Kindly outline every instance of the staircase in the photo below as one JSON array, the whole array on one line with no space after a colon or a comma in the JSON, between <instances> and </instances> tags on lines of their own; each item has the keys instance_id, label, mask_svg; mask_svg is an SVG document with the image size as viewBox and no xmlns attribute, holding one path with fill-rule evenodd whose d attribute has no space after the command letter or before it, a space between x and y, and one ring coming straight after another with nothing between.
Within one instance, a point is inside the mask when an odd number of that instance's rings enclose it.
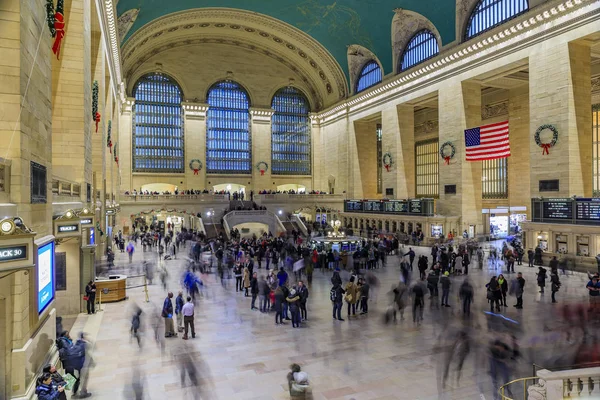
<instances>
[{"instance_id":1,"label":"staircase","mask_svg":"<svg viewBox=\"0 0 600 400\"><path fill-rule=\"evenodd\" d=\"M216 223L212 224L204 224L204 228L207 238L216 238L218 237L220 233L225 233L223 226L219 223ZM227 237L227 235L224 236Z\"/></svg>"},{"instance_id":2,"label":"staircase","mask_svg":"<svg viewBox=\"0 0 600 400\"><path fill-rule=\"evenodd\" d=\"M243 210L253 209L254 204L252 201L248 200L243 200L245 201L239 200L231 200L230 202L229 209L233 211L238 210L238 206L239 207Z\"/></svg>"}]
</instances>

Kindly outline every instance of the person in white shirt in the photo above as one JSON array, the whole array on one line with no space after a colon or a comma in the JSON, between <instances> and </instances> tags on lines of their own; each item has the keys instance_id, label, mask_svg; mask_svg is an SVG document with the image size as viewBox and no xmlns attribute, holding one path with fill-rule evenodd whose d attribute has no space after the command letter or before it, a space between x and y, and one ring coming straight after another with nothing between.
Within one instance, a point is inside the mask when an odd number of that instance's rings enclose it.
<instances>
[{"instance_id":1,"label":"person in white shirt","mask_svg":"<svg viewBox=\"0 0 600 400\"><path fill-rule=\"evenodd\" d=\"M188 328L191 327L192 338L195 338L194 315L194 304L192 303L192 299L189 295L187 298L187 302L182 308L181 312L183 316L184 322L184 334L183 339L186 340L188 339Z\"/></svg>"}]
</instances>

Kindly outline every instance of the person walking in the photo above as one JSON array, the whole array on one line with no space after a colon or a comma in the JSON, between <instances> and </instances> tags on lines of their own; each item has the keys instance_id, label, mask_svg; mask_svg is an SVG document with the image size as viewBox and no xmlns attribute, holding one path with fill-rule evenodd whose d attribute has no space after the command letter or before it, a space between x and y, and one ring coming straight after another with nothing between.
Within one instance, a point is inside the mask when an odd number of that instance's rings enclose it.
<instances>
[{"instance_id":1,"label":"person walking","mask_svg":"<svg viewBox=\"0 0 600 400\"><path fill-rule=\"evenodd\" d=\"M236 281L236 292L242 291L243 290L242 279L242 270L240 265L236 264L233 269L234 274Z\"/></svg>"},{"instance_id":2,"label":"person walking","mask_svg":"<svg viewBox=\"0 0 600 400\"><path fill-rule=\"evenodd\" d=\"M448 303L449 295L451 284L448 271L446 271L440 279L440 284L442 288L441 306L450 307Z\"/></svg>"},{"instance_id":3,"label":"person walking","mask_svg":"<svg viewBox=\"0 0 600 400\"><path fill-rule=\"evenodd\" d=\"M498 277L498 283L500 287L501 291L501 296L500 305L507 307L506 299L508 290L508 283L506 279L502 273Z\"/></svg>"},{"instance_id":4,"label":"person walking","mask_svg":"<svg viewBox=\"0 0 600 400\"><path fill-rule=\"evenodd\" d=\"M413 315L413 322L418 325L420 324L423 319L424 300L425 292L424 286L422 282L416 282L412 289L411 293L413 298L413 305L412 309Z\"/></svg>"},{"instance_id":5,"label":"person walking","mask_svg":"<svg viewBox=\"0 0 600 400\"><path fill-rule=\"evenodd\" d=\"M184 334L182 338L184 340L188 340L188 331L191 330L192 339L196 336L195 332L194 319L194 305L190 296L187 297L187 302L182 308L181 313L183 316L185 328L184 329Z\"/></svg>"},{"instance_id":6,"label":"person walking","mask_svg":"<svg viewBox=\"0 0 600 400\"><path fill-rule=\"evenodd\" d=\"M244 266L246 267L243 267L243 279L244 291L244 295L245 297L249 297L248 290L250 287L250 277L248 267Z\"/></svg>"},{"instance_id":7,"label":"person walking","mask_svg":"<svg viewBox=\"0 0 600 400\"><path fill-rule=\"evenodd\" d=\"M413 263L416 255L412 248L411 249L410 247L408 252L403 255L405 256L409 255L410 267L410 271L414 270L413 269Z\"/></svg>"},{"instance_id":8,"label":"person walking","mask_svg":"<svg viewBox=\"0 0 600 400\"><path fill-rule=\"evenodd\" d=\"M493 276L490 281L487 285L487 297L490 303L491 311L493 314L494 310L494 305L496 305L497 312L500 312L500 303L502 296L500 285L499 285L497 276Z\"/></svg>"},{"instance_id":9,"label":"person walking","mask_svg":"<svg viewBox=\"0 0 600 400\"><path fill-rule=\"evenodd\" d=\"M341 317L341 311L343 303L343 296L345 291L340 284L336 282L330 291L330 299L333 305L333 319L336 319L340 321L345 321Z\"/></svg>"},{"instance_id":10,"label":"person walking","mask_svg":"<svg viewBox=\"0 0 600 400\"><path fill-rule=\"evenodd\" d=\"M298 286L297 290L300 297L299 305L301 314L301 319L305 321L307 320L307 310L306 305L309 294L308 288L304 284L302 280L298 281Z\"/></svg>"},{"instance_id":11,"label":"person walking","mask_svg":"<svg viewBox=\"0 0 600 400\"><path fill-rule=\"evenodd\" d=\"M177 317L177 330L178 332L182 332L184 328L183 329L184 323L184 318L181 312L182 309L184 305L183 291L179 291L175 303L175 313Z\"/></svg>"},{"instance_id":12,"label":"person walking","mask_svg":"<svg viewBox=\"0 0 600 400\"><path fill-rule=\"evenodd\" d=\"M129 263L132 263L132 259L134 251L134 246L133 242L130 241L128 244L126 249L129 257Z\"/></svg>"},{"instance_id":13,"label":"person walking","mask_svg":"<svg viewBox=\"0 0 600 400\"><path fill-rule=\"evenodd\" d=\"M174 331L173 316L173 306L172 301L173 293L169 292L163 303L162 311L161 316L163 317L165 325L165 338L174 337L178 334Z\"/></svg>"},{"instance_id":14,"label":"person walking","mask_svg":"<svg viewBox=\"0 0 600 400\"><path fill-rule=\"evenodd\" d=\"M393 308L394 306L393 314L394 322L397 322L397 318L396 316L398 310L400 313L400 317L401 321L404 320L404 312L405 304L404 297L407 291L407 287L404 282L400 281L398 285L392 290L393 300Z\"/></svg>"},{"instance_id":15,"label":"person walking","mask_svg":"<svg viewBox=\"0 0 600 400\"><path fill-rule=\"evenodd\" d=\"M86 299L87 310L87 314L94 314L95 312L95 305L96 287L95 283L93 281L89 281L85 289L86 293L87 301Z\"/></svg>"},{"instance_id":16,"label":"person walking","mask_svg":"<svg viewBox=\"0 0 600 400\"><path fill-rule=\"evenodd\" d=\"M514 293L517 299L517 304L513 305L518 309L522 309L523 307L523 301L522 297L524 292L525 280L523 277L521 272L518 272L517 277L513 284L510 285L514 285Z\"/></svg>"},{"instance_id":17,"label":"person walking","mask_svg":"<svg viewBox=\"0 0 600 400\"><path fill-rule=\"evenodd\" d=\"M462 284L459 291L459 297L462 301L462 306L463 312L466 316L470 316L470 309L473 298L474 292L473 286L471 284L468 279L465 279Z\"/></svg>"},{"instance_id":18,"label":"person walking","mask_svg":"<svg viewBox=\"0 0 600 400\"><path fill-rule=\"evenodd\" d=\"M263 275L259 282L259 288L260 298L259 303L260 311L264 313L268 312L270 308L270 297L271 289L268 282Z\"/></svg>"},{"instance_id":19,"label":"person walking","mask_svg":"<svg viewBox=\"0 0 600 400\"><path fill-rule=\"evenodd\" d=\"M284 267L280 267L280 269L278 273L277 272L278 285L280 286L284 286L288 280L288 274L284 269Z\"/></svg>"},{"instance_id":20,"label":"person walking","mask_svg":"<svg viewBox=\"0 0 600 400\"><path fill-rule=\"evenodd\" d=\"M300 328L300 317L299 304L300 296L296 292L296 290L292 288L289 292L289 294L286 299L291 314L292 326L294 328Z\"/></svg>"},{"instance_id":21,"label":"person walking","mask_svg":"<svg viewBox=\"0 0 600 400\"><path fill-rule=\"evenodd\" d=\"M274 292L274 303L275 317L275 321L276 325L284 324L283 319L284 321L283 314L283 305L285 301L286 297L282 289L282 286L278 286Z\"/></svg>"},{"instance_id":22,"label":"person walking","mask_svg":"<svg viewBox=\"0 0 600 400\"><path fill-rule=\"evenodd\" d=\"M358 297L357 291L357 287L355 283L355 276L351 276L349 281L346 285L344 298L347 303L348 307L348 317L350 317L352 310L352 316L356 316L356 309L357 295Z\"/></svg>"},{"instance_id":23,"label":"person walking","mask_svg":"<svg viewBox=\"0 0 600 400\"><path fill-rule=\"evenodd\" d=\"M544 268L540 266L538 270L537 277L538 286L540 287L540 292L538 293L544 293L545 283L547 276L547 270Z\"/></svg>"},{"instance_id":24,"label":"person walking","mask_svg":"<svg viewBox=\"0 0 600 400\"><path fill-rule=\"evenodd\" d=\"M251 303L251 310L259 309L255 306L255 304L259 291L259 287L258 283L257 274L258 273L254 272L250 281L250 289L252 298Z\"/></svg>"},{"instance_id":25,"label":"person walking","mask_svg":"<svg viewBox=\"0 0 600 400\"><path fill-rule=\"evenodd\" d=\"M529 249L527 253L528 257L528 267L534 267L535 254L533 250L531 249Z\"/></svg>"},{"instance_id":26,"label":"person walking","mask_svg":"<svg viewBox=\"0 0 600 400\"><path fill-rule=\"evenodd\" d=\"M561 285L558 274L558 270L550 272L552 273L550 277L551 281L551 293L552 303L557 303L555 296L556 292L558 292Z\"/></svg>"}]
</instances>

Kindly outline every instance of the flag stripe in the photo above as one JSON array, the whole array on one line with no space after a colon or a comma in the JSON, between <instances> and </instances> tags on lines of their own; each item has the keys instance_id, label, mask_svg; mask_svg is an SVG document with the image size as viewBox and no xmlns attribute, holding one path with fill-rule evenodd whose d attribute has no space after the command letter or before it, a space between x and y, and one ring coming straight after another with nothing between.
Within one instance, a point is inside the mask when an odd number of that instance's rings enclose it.
<instances>
[{"instance_id":1,"label":"flag stripe","mask_svg":"<svg viewBox=\"0 0 600 400\"><path fill-rule=\"evenodd\" d=\"M489 160L508 157L512 154L510 153L509 132L509 121L505 121L497 123L490 124L475 128L465 130L466 161L476 161Z\"/></svg>"}]
</instances>

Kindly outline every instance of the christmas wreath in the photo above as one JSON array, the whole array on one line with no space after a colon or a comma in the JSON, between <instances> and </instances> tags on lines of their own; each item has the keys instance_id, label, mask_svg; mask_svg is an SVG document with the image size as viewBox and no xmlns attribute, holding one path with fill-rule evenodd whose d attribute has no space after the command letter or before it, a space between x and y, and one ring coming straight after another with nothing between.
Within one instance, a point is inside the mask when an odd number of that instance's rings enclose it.
<instances>
[{"instance_id":1,"label":"christmas wreath","mask_svg":"<svg viewBox=\"0 0 600 400\"><path fill-rule=\"evenodd\" d=\"M194 175L198 175L199 170L202 168L202 164L200 160L198 159L192 159L189 163L189 168L194 171Z\"/></svg>"},{"instance_id":2,"label":"christmas wreath","mask_svg":"<svg viewBox=\"0 0 600 400\"><path fill-rule=\"evenodd\" d=\"M264 175L266 171L267 171L269 167L267 163L263 161L261 161L256 164L257 171L258 170L259 170L261 175Z\"/></svg>"},{"instance_id":3,"label":"christmas wreath","mask_svg":"<svg viewBox=\"0 0 600 400\"><path fill-rule=\"evenodd\" d=\"M92 111L93 121L95 121L96 125L96 133L98 130L98 125L100 121L101 116L99 112L98 111L98 102L99 90L98 81L94 81L93 83L92 94Z\"/></svg>"},{"instance_id":4,"label":"christmas wreath","mask_svg":"<svg viewBox=\"0 0 600 400\"><path fill-rule=\"evenodd\" d=\"M445 160L445 165L449 165L451 159L455 156L456 150L455 146L451 142L447 141L448 142L444 142L440 148L439 152L441 157ZM446 147L448 147L448 145L451 149L451 153L448 155L446 152Z\"/></svg>"},{"instance_id":5,"label":"christmas wreath","mask_svg":"<svg viewBox=\"0 0 600 400\"><path fill-rule=\"evenodd\" d=\"M112 146L113 146L111 138L112 124L111 120L108 121L107 136L107 147L109 147L109 150L112 155Z\"/></svg>"},{"instance_id":6,"label":"christmas wreath","mask_svg":"<svg viewBox=\"0 0 600 400\"><path fill-rule=\"evenodd\" d=\"M391 168L394 163L393 158L391 153L388 152L383 155L383 161L384 167L388 173L389 171L390 173Z\"/></svg>"},{"instance_id":7,"label":"christmas wreath","mask_svg":"<svg viewBox=\"0 0 600 400\"><path fill-rule=\"evenodd\" d=\"M59 58L61 43L65 35L65 29L64 6L64 0L57 0L56 9L54 6L54 0L46 0L47 23L52 37L55 39L52 49L53 53Z\"/></svg>"},{"instance_id":8,"label":"christmas wreath","mask_svg":"<svg viewBox=\"0 0 600 400\"><path fill-rule=\"evenodd\" d=\"M549 148L555 146L558 140L558 130L552 125L546 124L539 127L536 131L534 136L536 144L543 149L542 154L549 154ZM542 131L547 129L553 132L553 138L549 143L545 143L541 142L540 135Z\"/></svg>"}]
</instances>

